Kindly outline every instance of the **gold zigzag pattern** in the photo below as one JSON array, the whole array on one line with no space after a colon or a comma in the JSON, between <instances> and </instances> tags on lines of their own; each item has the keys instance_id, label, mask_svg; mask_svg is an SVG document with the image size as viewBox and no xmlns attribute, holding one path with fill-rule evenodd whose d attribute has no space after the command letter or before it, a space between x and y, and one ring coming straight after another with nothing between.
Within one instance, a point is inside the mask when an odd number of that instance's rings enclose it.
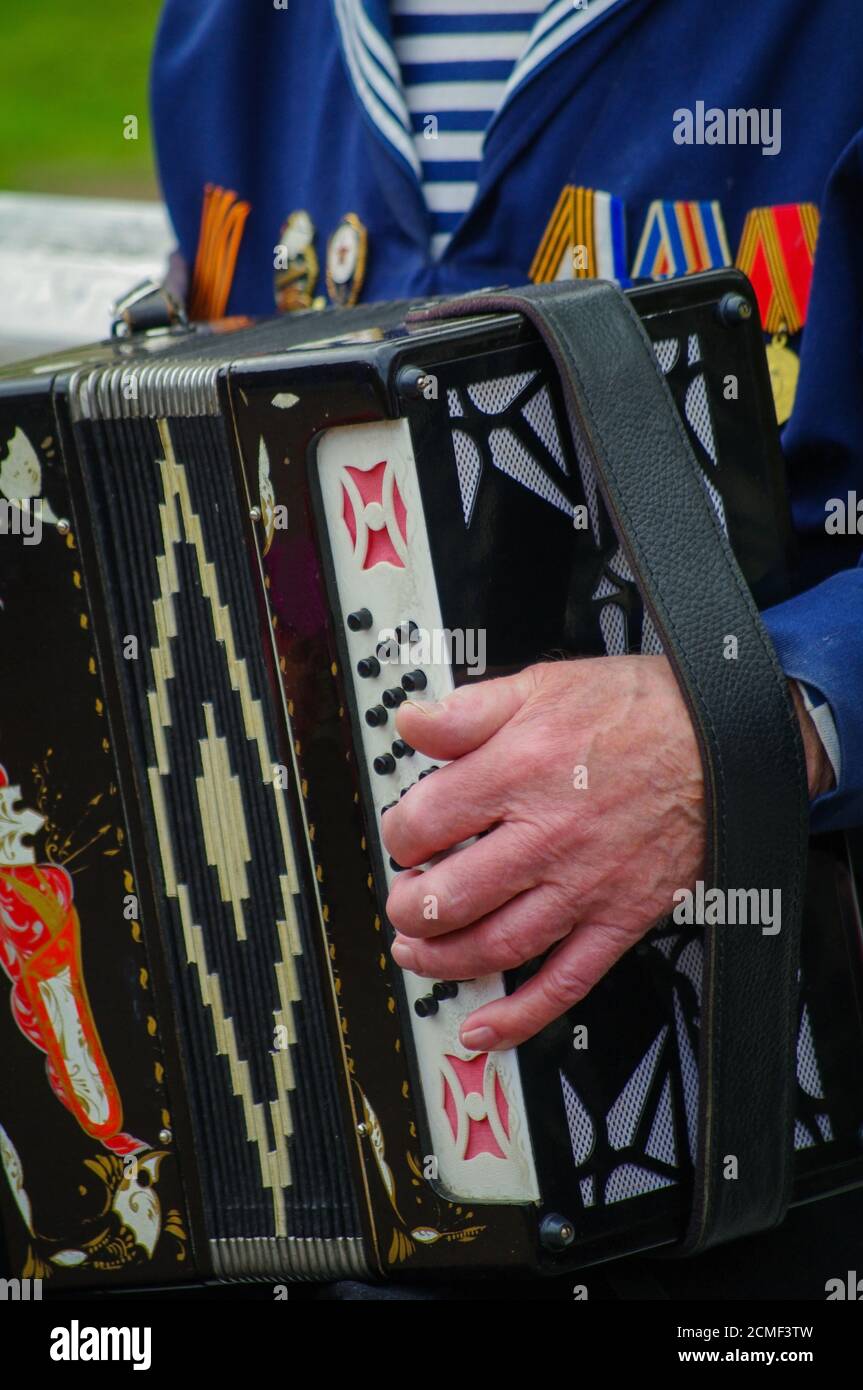
<instances>
[{"instance_id":1,"label":"gold zigzag pattern","mask_svg":"<svg viewBox=\"0 0 863 1390\"><path fill-rule=\"evenodd\" d=\"M218 1053L227 1058L233 1091L242 1103L247 1139L256 1145L262 1182L271 1192L277 1236L287 1235L283 1191L291 1182L287 1141L292 1132L289 1093L295 1087L289 1047L295 1040L292 1004L301 997L293 958L302 952L294 901L298 883L283 795L273 785L273 762L266 735L261 704L252 695L246 661L237 656L229 609L221 601L215 567L207 558L200 519L192 508L185 469L176 459L167 421L157 423L165 457L159 460L164 498L159 507L164 553L157 561L160 595L153 601L158 645L151 653L156 687L148 698L158 762L148 773L167 895L178 901L188 962L196 966L203 1003L211 1011ZM174 547L185 542L194 549L202 593L209 603L214 635L223 646L226 667L233 690L239 694L246 737L257 745L262 781L272 787L287 872L279 876L284 914L276 923L281 957L273 966L281 1006L274 1013L274 1026L284 1026L289 1046L272 1051L278 1098L269 1105L276 1147L269 1149L263 1104L254 1100L248 1062L240 1057L233 1022L225 1010L218 973L209 969L204 932L195 920L187 885L177 882L162 780L171 771L164 732L171 724L168 684L174 675L170 643L177 633L174 597L179 590ZM203 706L208 737L200 741L204 779L198 779L203 838L209 862L217 868L222 899L232 904L238 940L245 936L241 903L249 896L244 867L250 857L238 782L231 772L225 740L218 737L211 705ZM217 827L210 810L214 790L233 825Z\"/></svg>"}]
</instances>

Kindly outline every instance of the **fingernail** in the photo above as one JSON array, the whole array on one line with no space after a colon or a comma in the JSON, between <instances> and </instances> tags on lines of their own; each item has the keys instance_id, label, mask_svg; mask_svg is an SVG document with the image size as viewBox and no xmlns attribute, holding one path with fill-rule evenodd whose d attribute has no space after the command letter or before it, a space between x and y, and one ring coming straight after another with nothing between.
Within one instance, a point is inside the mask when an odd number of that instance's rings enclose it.
<instances>
[{"instance_id":1,"label":"fingernail","mask_svg":"<svg viewBox=\"0 0 863 1390\"><path fill-rule=\"evenodd\" d=\"M409 708L418 712L425 714L436 714L441 707L440 702L434 701L430 701L422 703L417 701L407 700L402 703L401 709L405 709Z\"/></svg>"},{"instance_id":2,"label":"fingernail","mask_svg":"<svg viewBox=\"0 0 863 1390\"><path fill-rule=\"evenodd\" d=\"M402 969L409 970L414 970L416 965L416 958L415 953L412 947L399 941L395 941L391 948L391 953L395 961Z\"/></svg>"},{"instance_id":3,"label":"fingernail","mask_svg":"<svg viewBox=\"0 0 863 1390\"><path fill-rule=\"evenodd\" d=\"M474 1051L485 1051L494 1049L497 1045L499 1040L496 1030L488 1026L480 1026L475 1028L460 1032L460 1041L465 1048Z\"/></svg>"}]
</instances>

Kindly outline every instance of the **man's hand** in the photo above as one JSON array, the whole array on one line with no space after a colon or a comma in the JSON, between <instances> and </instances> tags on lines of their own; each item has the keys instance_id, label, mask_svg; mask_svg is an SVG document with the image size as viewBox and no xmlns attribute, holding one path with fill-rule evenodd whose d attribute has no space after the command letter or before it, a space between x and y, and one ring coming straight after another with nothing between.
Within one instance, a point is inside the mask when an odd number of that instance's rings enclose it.
<instances>
[{"instance_id":1,"label":"man's hand","mask_svg":"<svg viewBox=\"0 0 863 1390\"><path fill-rule=\"evenodd\" d=\"M481 837L423 871L403 872L393 885L386 910L398 934L392 953L399 966L434 979L464 979L512 968L550 951L538 973L512 995L479 1009L461 1028L462 1044L476 1050L510 1047L524 1041L585 996L620 956L673 907L673 893L693 886L704 870L705 826L702 767L690 719L666 657L634 656L551 663L531 667L515 676L462 687L438 705L407 702L398 710L398 732L410 745L434 758L454 760L417 785L383 817L383 842L399 864L412 868L476 835ZM830 789L831 766L794 681L790 685L805 747L810 796Z\"/></svg>"},{"instance_id":2,"label":"man's hand","mask_svg":"<svg viewBox=\"0 0 863 1390\"><path fill-rule=\"evenodd\" d=\"M665 657L634 656L539 664L511 677L464 686L438 705L405 702L397 714L399 735L432 758L454 760L418 784L383 817L383 838L395 861L411 869L473 836L482 837L422 871L402 872L393 885L386 910L398 934L392 954L401 967L435 979L465 979L515 967L550 950L537 974L510 996L478 1009L461 1029L461 1042L473 1051L508 1047L524 1041L581 999L627 949L672 908L675 890L692 887L703 872L705 829L702 768L691 721Z\"/></svg>"}]
</instances>

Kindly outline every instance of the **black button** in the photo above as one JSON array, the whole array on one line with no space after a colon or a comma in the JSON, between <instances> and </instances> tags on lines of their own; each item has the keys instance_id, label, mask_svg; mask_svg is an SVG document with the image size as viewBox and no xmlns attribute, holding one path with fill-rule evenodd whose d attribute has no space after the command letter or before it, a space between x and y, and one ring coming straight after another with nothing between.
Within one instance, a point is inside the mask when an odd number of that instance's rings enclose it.
<instances>
[{"instance_id":1,"label":"black button","mask_svg":"<svg viewBox=\"0 0 863 1390\"><path fill-rule=\"evenodd\" d=\"M424 690L427 686L427 678L424 672L420 670L415 670L406 674L402 679L401 683L405 691L411 692Z\"/></svg>"},{"instance_id":2,"label":"black button","mask_svg":"<svg viewBox=\"0 0 863 1390\"><path fill-rule=\"evenodd\" d=\"M370 656L362 659L358 662L356 668L359 675L364 678L373 677L377 677L380 673L381 668L380 663L376 656Z\"/></svg>"},{"instance_id":3,"label":"black button","mask_svg":"<svg viewBox=\"0 0 863 1390\"><path fill-rule=\"evenodd\" d=\"M420 772L418 778L420 780L432 774L434 771L439 770L439 765L432 765Z\"/></svg>"},{"instance_id":4,"label":"black button","mask_svg":"<svg viewBox=\"0 0 863 1390\"><path fill-rule=\"evenodd\" d=\"M385 706L391 709L395 708L407 699L407 692L400 687L395 687L384 691L382 695L382 699Z\"/></svg>"},{"instance_id":5,"label":"black button","mask_svg":"<svg viewBox=\"0 0 863 1390\"><path fill-rule=\"evenodd\" d=\"M405 867L399 864L394 858L390 857L389 862L390 866L393 870L397 872L404 871Z\"/></svg>"},{"instance_id":6,"label":"black button","mask_svg":"<svg viewBox=\"0 0 863 1390\"><path fill-rule=\"evenodd\" d=\"M347 616L347 625L351 631L356 632L369 629L372 625L373 621L372 613L366 607L351 613Z\"/></svg>"},{"instance_id":7,"label":"black button","mask_svg":"<svg viewBox=\"0 0 863 1390\"><path fill-rule=\"evenodd\" d=\"M458 983L454 981L445 981L433 984L432 992L433 996L440 1001L456 997L458 993Z\"/></svg>"},{"instance_id":8,"label":"black button","mask_svg":"<svg viewBox=\"0 0 863 1390\"><path fill-rule=\"evenodd\" d=\"M393 754L396 758L409 757L414 755L415 751L411 746L401 739L397 739L391 745Z\"/></svg>"},{"instance_id":9,"label":"black button","mask_svg":"<svg viewBox=\"0 0 863 1390\"><path fill-rule=\"evenodd\" d=\"M415 1013L421 1018L432 1016L438 1012L439 1006L438 1000L431 994L416 1000L414 1005Z\"/></svg>"},{"instance_id":10,"label":"black button","mask_svg":"<svg viewBox=\"0 0 863 1390\"><path fill-rule=\"evenodd\" d=\"M397 632L398 639L402 643L409 643L415 636L419 630L417 623L412 620L408 620L398 625Z\"/></svg>"},{"instance_id":11,"label":"black button","mask_svg":"<svg viewBox=\"0 0 863 1390\"><path fill-rule=\"evenodd\" d=\"M396 768L396 762L392 755L388 753L376 756L373 762L373 767L377 774L384 775L394 772Z\"/></svg>"},{"instance_id":12,"label":"black button","mask_svg":"<svg viewBox=\"0 0 863 1390\"><path fill-rule=\"evenodd\" d=\"M376 705L367 710L365 714L365 721L372 727L379 727L386 723L388 719L388 711L381 705Z\"/></svg>"},{"instance_id":13,"label":"black button","mask_svg":"<svg viewBox=\"0 0 863 1390\"><path fill-rule=\"evenodd\" d=\"M381 807L380 811L380 815L383 816L385 812L393 807L399 803L393 801Z\"/></svg>"}]
</instances>

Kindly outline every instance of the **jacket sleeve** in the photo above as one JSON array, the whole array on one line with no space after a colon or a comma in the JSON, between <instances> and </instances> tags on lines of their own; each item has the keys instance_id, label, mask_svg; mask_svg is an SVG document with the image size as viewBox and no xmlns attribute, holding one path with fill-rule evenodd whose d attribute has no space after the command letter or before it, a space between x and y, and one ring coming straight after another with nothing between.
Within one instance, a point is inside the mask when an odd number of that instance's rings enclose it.
<instances>
[{"instance_id":1,"label":"jacket sleeve","mask_svg":"<svg viewBox=\"0 0 863 1390\"><path fill-rule=\"evenodd\" d=\"M822 214L795 409L783 436L796 530L800 543L799 593L763 615L786 673L819 694L829 704L838 737L840 773L836 789L813 802L812 825L816 831L863 823L863 540L863 240L863 132L844 151L830 175L822 205Z\"/></svg>"}]
</instances>

